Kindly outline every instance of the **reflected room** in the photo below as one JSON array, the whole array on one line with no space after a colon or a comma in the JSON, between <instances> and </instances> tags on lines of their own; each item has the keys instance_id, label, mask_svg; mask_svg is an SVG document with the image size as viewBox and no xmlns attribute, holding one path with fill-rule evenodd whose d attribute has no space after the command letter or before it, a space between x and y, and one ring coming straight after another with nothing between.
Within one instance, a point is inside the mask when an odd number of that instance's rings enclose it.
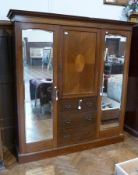
<instances>
[{"instance_id":1,"label":"reflected room","mask_svg":"<svg viewBox=\"0 0 138 175\"><path fill-rule=\"evenodd\" d=\"M22 35L23 57L23 66L24 72L23 70L24 84L24 95L25 117L25 125L26 139L26 143L31 143L46 140L53 139L53 127L52 106L52 102L51 98L52 94L53 72L52 59L53 61L53 32L43 30L33 29L22 30Z\"/></svg>"},{"instance_id":2,"label":"reflected room","mask_svg":"<svg viewBox=\"0 0 138 175\"><path fill-rule=\"evenodd\" d=\"M101 91L102 100L101 107L102 113L101 111L102 119L102 129L105 129L111 127L115 127L119 126L119 120L121 104L122 90L123 76L125 56L124 50L125 50L126 37L115 35L111 35L107 34L105 38L105 49L103 77L103 79Z\"/></svg>"}]
</instances>

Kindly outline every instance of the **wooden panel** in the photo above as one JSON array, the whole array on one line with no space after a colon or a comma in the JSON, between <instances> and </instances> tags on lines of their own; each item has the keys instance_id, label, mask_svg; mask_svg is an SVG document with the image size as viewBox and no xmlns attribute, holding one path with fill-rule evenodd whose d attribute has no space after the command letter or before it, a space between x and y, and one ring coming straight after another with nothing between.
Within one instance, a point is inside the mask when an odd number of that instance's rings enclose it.
<instances>
[{"instance_id":1,"label":"wooden panel","mask_svg":"<svg viewBox=\"0 0 138 175\"><path fill-rule=\"evenodd\" d=\"M113 109L111 110L106 110L102 111L102 119L103 123L105 121L113 120L117 120L117 122L120 116L120 110L118 109Z\"/></svg>"},{"instance_id":2,"label":"wooden panel","mask_svg":"<svg viewBox=\"0 0 138 175\"><path fill-rule=\"evenodd\" d=\"M37 152L30 154L32 153L24 154L19 154L19 162L22 163L43 159L50 157L54 157L58 155L61 155L75 152L84 150L94 148L101 146L112 144L116 143L121 142L124 140L124 135L120 135L116 136L108 138L100 139L90 142L83 143L79 144L72 145L64 147L60 147L56 149L41 151L42 152Z\"/></svg>"},{"instance_id":3,"label":"wooden panel","mask_svg":"<svg viewBox=\"0 0 138 175\"><path fill-rule=\"evenodd\" d=\"M11 149L12 148L13 148L15 141L14 142L15 135L14 137L15 118L16 114L15 107L16 109L15 102L16 97L15 94L14 75L14 66L13 61L14 63L13 56L13 46L12 29L12 25L8 24L7 26L5 25L1 25L0 30L0 130L1 128L2 141L4 145L5 146Z\"/></svg>"},{"instance_id":4,"label":"wooden panel","mask_svg":"<svg viewBox=\"0 0 138 175\"><path fill-rule=\"evenodd\" d=\"M124 21L111 20L107 19L102 19L86 17L78 16L65 15L61 14L36 12L31 11L15 10L11 9L8 13L8 18L15 22L15 21L26 22L42 23L49 24L69 26L80 26L84 27L85 26L97 28L107 28L114 29L116 26L118 30L131 30L132 25L134 25L133 23L129 23ZM124 1L126 0L121 0Z\"/></svg>"},{"instance_id":5,"label":"wooden panel","mask_svg":"<svg viewBox=\"0 0 138 175\"><path fill-rule=\"evenodd\" d=\"M1 129L0 132L0 169L3 168L3 155L2 144L1 133Z\"/></svg>"},{"instance_id":6,"label":"wooden panel","mask_svg":"<svg viewBox=\"0 0 138 175\"><path fill-rule=\"evenodd\" d=\"M9 83L4 83L0 84L2 88L2 100L3 98L2 103L3 112L2 114L4 117L15 116L15 100L14 102L16 95L15 97L14 90L14 86L13 82L7 82Z\"/></svg>"},{"instance_id":7,"label":"wooden panel","mask_svg":"<svg viewBox=\"0 0 138 175\"><path fill-rule=\"evenodd\" d=\"M60 105L60 110L58 122L59 121L58 127L59 125L58 133L59 137L58 138L58 145L61 146L71 144L79 143L95 139L96 135L96 124L97 102L97 97L93 97L91 98L82 98L81 110L78 110L78 108L79 98L67 99L63 99Z\"/></svg>"},{"instance_id":8,"label":"wooden panel","mask_svg":"<svg viewBox=\"0 0 138 175\"><path fill-rule=\"evenodd\" d=\"M1 129L1 134L3 145L10 149L13 149L15 146L15 138L14 129L15 131L14 125L12 126L5 127Z\"/></svg>"},{"instance_id":9,"label":"wooden panel","mask_svg":"<svg viewBox=\"0 0 138 175\"><path fill-rule=\"evenodd\" d=\"M137 54L138 42L138 26L135 26L133 29L132 40L131 45L130 60L129 73L128 86L127 101L125 117L125 129L131 134L137 137L138 137L138 90L137 92L138 86L138 58Z\"/></svg>"},{"instance_id":10,"label":"wooden panel","mask_svg":"<svg viewBox=\"0 0 138 175\"><path fill-rule=\"evenodd\" d=\"M63 33L63 55L64 59L62 65L63 63L63 72L62 76L63 80L63 95L71 95L80 94L78 95L85 94L91 94L96 92L96 59L97 39L97 33L92 31L74 31L65 29Z\"/></svg>"},{"instance_id":11,"label":"wooden panel","mask_svg":"<svg viewBox=\"0 0 138 175\"><path fill-rule=\"evenodd\" d=\"M0 56L0 66L1 64L0 73L0 78L1 82L3 79L5 82L6 78L10 77L12 79L14 78L12 77L11 76L11 72L13 76L13 69L12 71L13 66L12 53L12 38L11 34L8 30L4 29L0 29L0 52L1 50L0 54L1 58Z\"/></svg>"},{"instance_id":12,"label":"wooden panel","mask_svg":"<svg viewBox=\"0 0 138 175\"><path fill-rule=\"evenodd\" d=\"M86 98L86 97L84 98L80 98L64 99L60 100L60 111L73 111L71 112L75 111L73 112L77 111L79 112L86 111L91 111L91 110L95 112L97 108L97 97L92 97ZM81 105L80 103L81 107L81 110L78 109L79 101L80 100L82 100Z\"/></svg>"},{"instance_id":13,"label":"wooden panel","mask_svg":"<svg viewBox=\"0 0 138 175\"><path fill-rule=\"evenodd\" d=\"M69 112L60 113L59 118L59 123L60 129L76 128L80 127L84 128L82 127L88 127L92 125L93 124L95 124L96 120L96 113L95 111L93 112L89 112L85 113L87 112L83 113L77 112L73 113Z\"/></svg>"},{"instance_id":14,"label":"wooden panel","mask_svg":"<svg viewBox=\"0 0 138 175\"><path fill-rule=\"evenodd\" d=\"M120 134L120 130L119 127L113 127L115 128L110 128L100 131L100 135L99 133L100 137L101 138L110 138L116 136L118 136Z\"/></svg>"},{"instance_id":15,"label":"wooden panel","mask_svg":"<svg viewBox=\"0 0 138 175\"><path fill-rule=\"evenodd\" d=\"M2 104L2 100L0 100L0 120L2 117L3 111ZM2 92L2 86L0 86L0 92ZM2 93L0 93L0 99L2 99Z\"/></svg>"},{"instance_id":16,"label":"wooden panel","mask_svg":"<svg viewBox=\"0 0 138 175\"><path fill-rule=\"evenodd\" d=\"M15 117L16 116L15 109L15 102L14 87L13 82L8 82L4 83L0 83L0 95L1 93L0 99L1 107L0 107L2 110L0 112L0 127L2 130L2 139L4 146L7 146L8 148L12 148L15 142L14 140L15 136L14 135Z\"/></svg>"},{"instance_id":17,"label":"wooden panel","mask_svg":"<svg viewBox=\"0 0 138 175\"><path fill-rule=\"evenodd\" d=\"M78 127L77 127L73 129L68 129L60 130L59 133L60 136L58 141L58 145L60 146L72 144L78 143L77 144L91 140L95 139L96 135L96 127L95 123L91 124L90 126Z\"/></svg>"}]
</instances>

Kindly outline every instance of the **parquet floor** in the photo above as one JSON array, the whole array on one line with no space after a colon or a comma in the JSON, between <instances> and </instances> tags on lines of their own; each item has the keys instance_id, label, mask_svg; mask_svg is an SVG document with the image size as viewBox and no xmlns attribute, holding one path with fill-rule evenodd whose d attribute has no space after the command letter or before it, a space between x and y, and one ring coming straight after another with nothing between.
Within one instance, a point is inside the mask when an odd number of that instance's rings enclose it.
<instances>
[{"instance_id":1,"label":"parquet floor","mask_svg":"<svg viewBox=\"0 0 138 175\"><path fill-rule=\"evenodd\" d=\"M6 169L1 171L0 170L0 175L113 175L114 173L114 165L119 162L126 161L126 160L138 157L138 139L135 138L126 133L125 136L125 141L120 143L115 144L97 148L84 151L70 154L42 160L29 163L22 164L18 164L12 156L5 156L5 161Z\"/></svg>"},{"instance_id":2,"label":"parquet floor","mask_svg":"<svg viewBox=\"0 0 138 175\"><path fill-rule=\"evenodd\" d=\"M25 88L25 118L26 126L25 124L26 134L26 142L29 143L36 142L49 139L53 139L53 120L50 112L43 112L47 109L45 104L44 106L43 104L43 108L40 104L40 102L37 98L38 101L35 107L35 100L31 100L30 97L30 85L29 81L32 79L38 79L53 78L52 72L53 71L45 68L46 67L42 68L42 66L25 66L24 69ZM50 105L49 107L49 111L50 111Z\"/></svg>"}]
</instances>

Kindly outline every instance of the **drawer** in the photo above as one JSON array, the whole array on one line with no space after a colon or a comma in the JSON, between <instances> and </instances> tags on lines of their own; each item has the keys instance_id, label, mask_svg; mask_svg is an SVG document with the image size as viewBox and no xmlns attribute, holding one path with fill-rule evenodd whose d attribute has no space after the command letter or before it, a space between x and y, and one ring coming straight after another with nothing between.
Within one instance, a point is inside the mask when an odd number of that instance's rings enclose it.
<instances>
[{"instance_id":1,"label":"drawer","mask_svg":"<svg viewBox=\"0 0 138 175\"><path fill-rule=\"evenodd\" d=\"M92 110L96 111L97 107L97 97L84 97L82 98L76 98L68 99L64 99L60 101L60 110L61 112L68 111L79 111L77 112L84 111ZM81 109L77 108L80 106L81 106Z\"/></svg>"},{"instance_id":2,"label":"drawer","mask_svg":"<svg viewBox=\"0 0 138 175\"><path fill-rule=\"evenodd\" d=\"M103 110L102 113L102 122L104 122L110 120L119 120L120 112L120 110L118 109L114 109L110 110Z\"/></svg>"},{"instance_id":3,"label":"drawer","mask_svg":"<svg viewBox=\"0 0 138 175\"><path fill-rule=\"evenodd\" d=\"M59 118L59 125L60 129L72 128L81 127L88 127L96 123L96 112L79 113L77 112L72 113L70 112L62 112L64 113L60 113Z\"/></svg>"},{"instance_id":4,"label":"drawer","mask_svg":"<svg viewBox=\"0 0 138 175\"><path fill-rule=\"evenodd\" d=\"M59 131L58 145L61 146L63 146L73 144L77 144L85 142L92 140L94 140L96 137L96 125L94 124L90 125L92 126L86 127L79 127L72 129L64 129Z\"/></svg>"}]
</instances>

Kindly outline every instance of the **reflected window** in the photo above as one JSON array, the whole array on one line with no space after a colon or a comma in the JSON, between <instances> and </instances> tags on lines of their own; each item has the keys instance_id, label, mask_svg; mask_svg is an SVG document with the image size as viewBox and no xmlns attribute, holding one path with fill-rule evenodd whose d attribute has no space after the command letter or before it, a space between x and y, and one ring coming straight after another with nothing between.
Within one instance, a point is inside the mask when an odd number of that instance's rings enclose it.
<instances>
[{"instance_id":1,"label":"reflected window","mask_svg":"<svg viewBox=\"0 0 138 175\"><path fill-rule=\"evenodd\" d=\"M22 32L23 54L24 81L24 85L25 89L24 88L25 96L24 102L25 104L25 123L26 139L26 143L38 142L39 141L53 139L53 129L52 106L52 101L51 97L52 95L53 73L53 67L52 63L53 57L53 32L42 30L33 29L29 29L27 30L23 30Z\"/></svg>"},{"instance_id":2,"label":"reflected window","mask_svg":"<svg viewBox=\"0 0 138 175\"><path fill-rule=\"evenodd\" d=\"M122 89L123 76L125 56L125 49L126 37L121 36L117 35L113 35L107 34L105 37L105 49L104 64L103 79L101 92L102 98L101 106L102 112L102 124L107 124L113 126L117 126L119 123L120 109L121 105Z\"/></svg>"}]
</instances>

